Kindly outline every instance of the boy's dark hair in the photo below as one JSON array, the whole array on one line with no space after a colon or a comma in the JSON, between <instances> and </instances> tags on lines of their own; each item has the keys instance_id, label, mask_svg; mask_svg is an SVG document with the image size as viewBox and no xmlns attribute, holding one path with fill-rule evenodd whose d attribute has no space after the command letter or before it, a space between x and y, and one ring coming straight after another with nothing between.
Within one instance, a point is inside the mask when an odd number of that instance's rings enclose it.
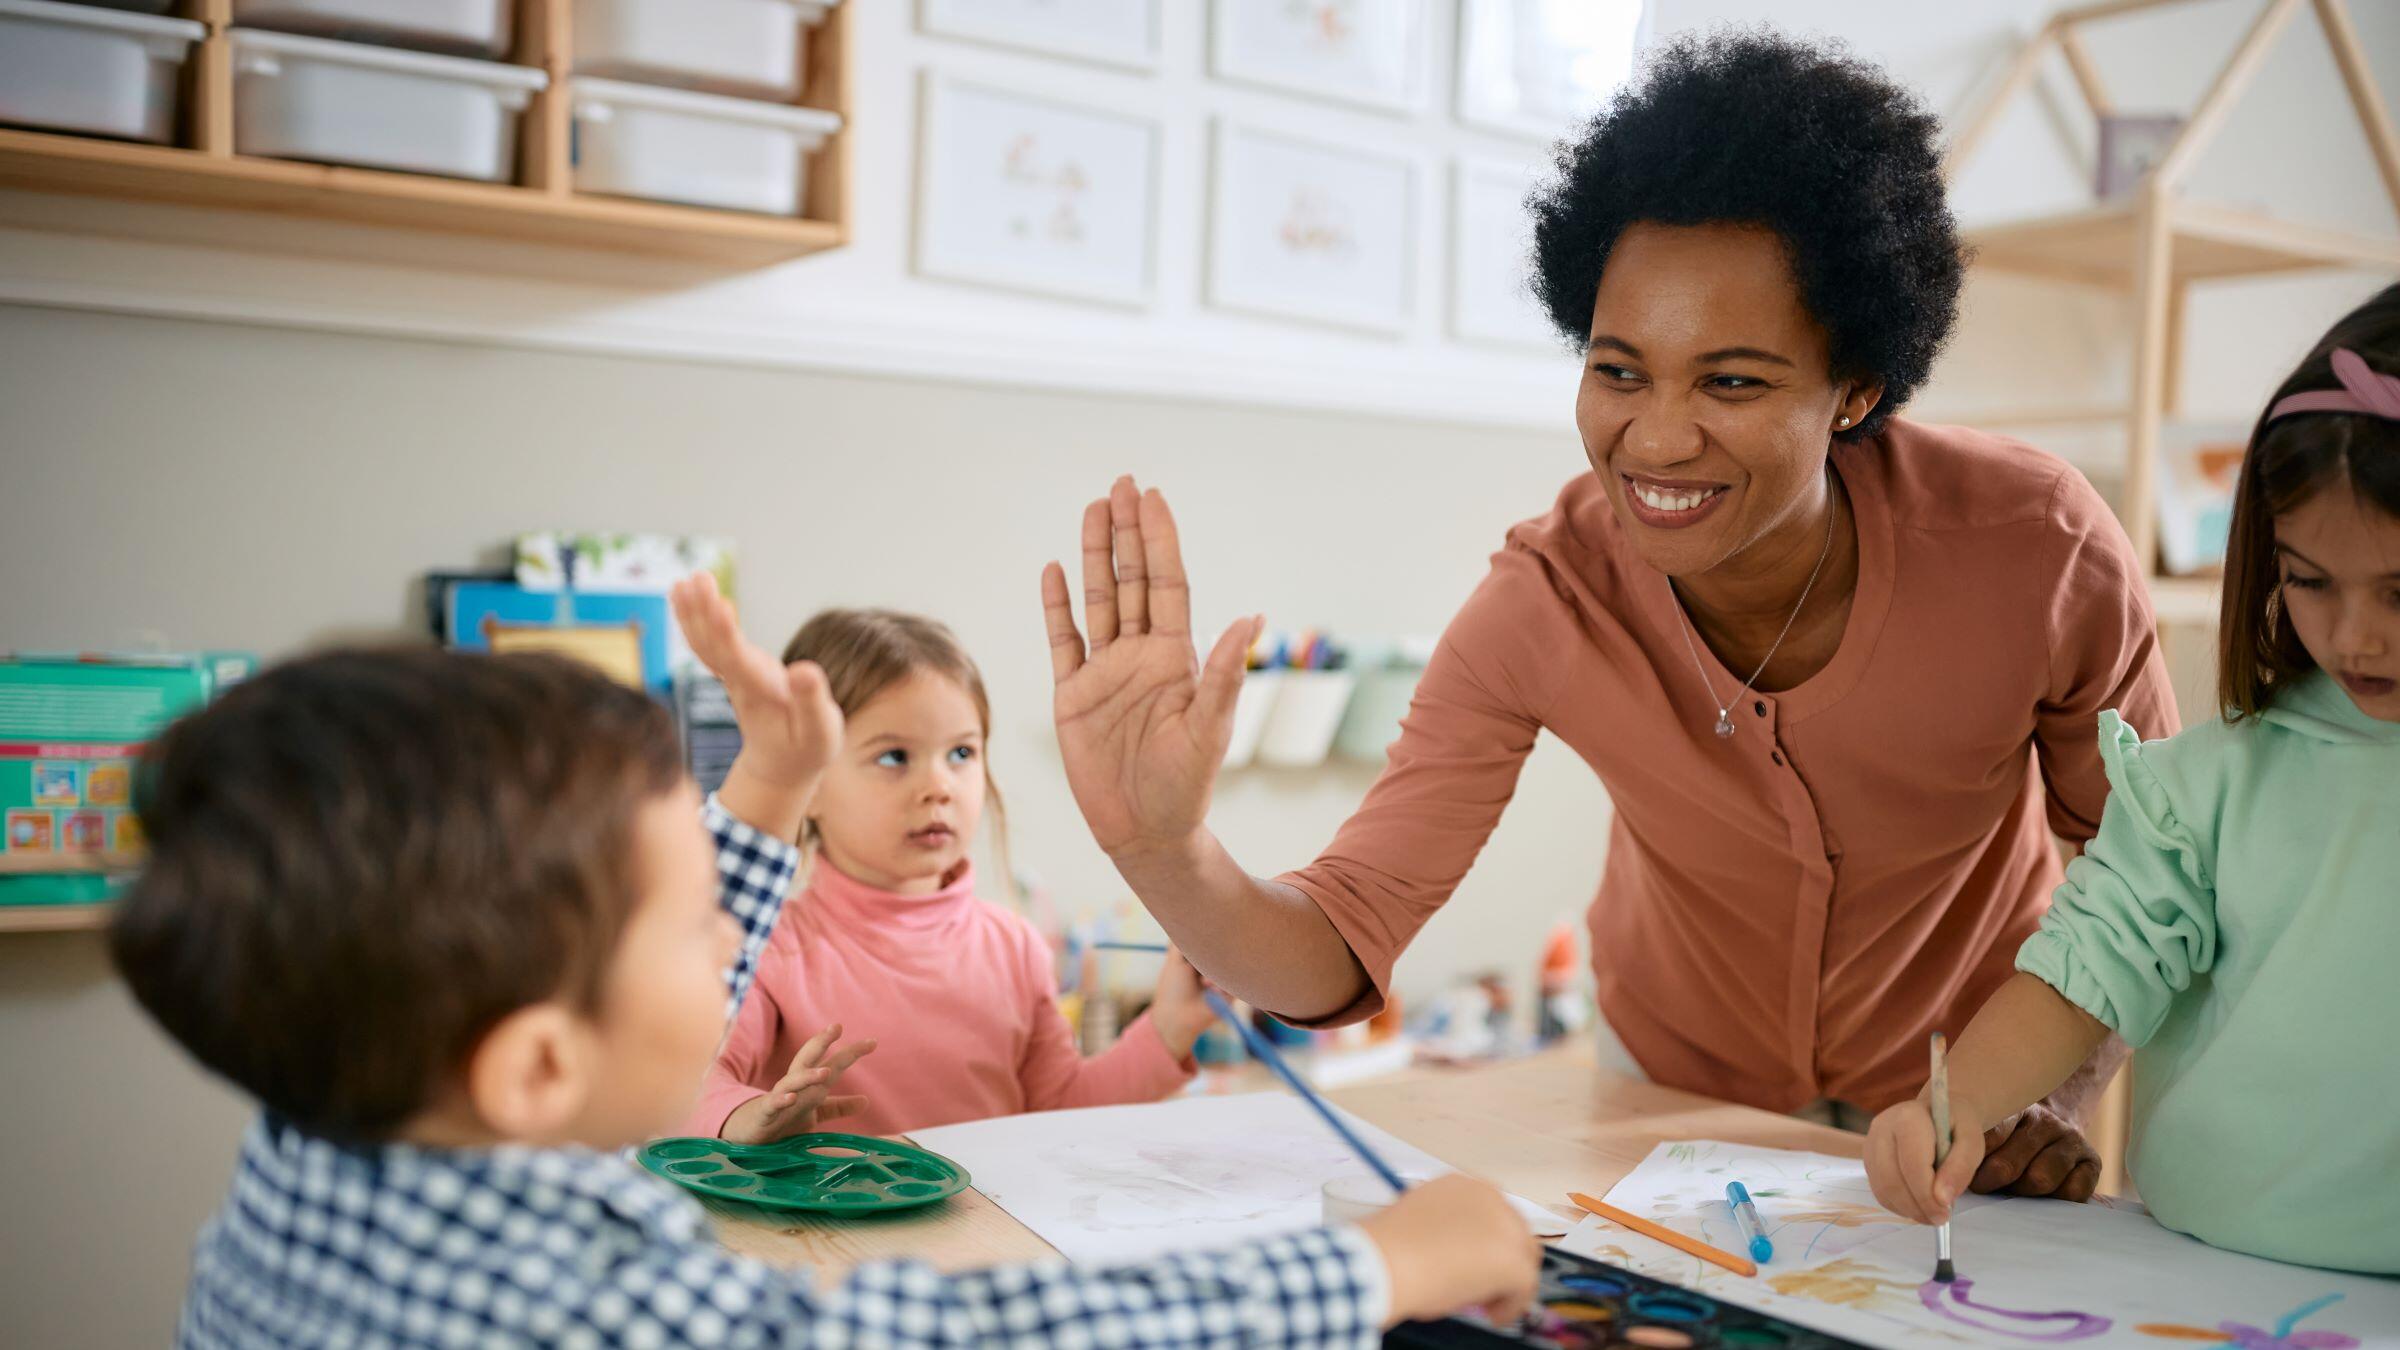
<instances>
[{"instance_id":1,"label":"boy's dark hair","mask_svg":"<svg viewBox=\"0 0 2400 1350\"><path fill-rule=\"evenodd\" d=\"M1955 320L1964 262L1941 171L1938 120L1879 68L1828 46L1810 45L1763 30L1673 39L1649 57L1644 70L1557 153L1557 175L1529 199L1534 238L1532 288L1558 330L1580 351L1588 336L1596 292L1611 250L1625 229L1642 221L1674 226L1726 223L1762 226L1780 237L1807 309L1828 334L1833 378L1881 382L1884 395L1859 425L1838 434L1844 440L1870 437L1923 383Z\"/></svg>"},{"instance_id":2,"label":"boy's dark hair","mask_svg":"<svg viewBox=\"0 0 2400 1350\"><path fill-rule=\"evenodd\" d=\"M2228 721L2258 714L2269 704L2278 688L2315 667L2279 600L2280 572L2273 518L2298 507L2335 480L2346 481L2360 500L2400 519L2400 423L2356 413L2306 412L2270 419L2262 412L2239 471L2229 532L2220 622L2219 703ZM2380 374L2400 375L2400 284L2385 289L2335 323L2268 401L2269 411L2291 394L2342 387L2331 369L2334 350L2347 347Z\"/></svg>"},{"instance_id":3,"label":"boy's dark hair","mask_svg":"<svg viewBox=\"0 0 2400 1350\"><path fill-rule=\"evenodd\" d=\"M631 831L636 809L683 778L672 720L657 702L569 658L541 655L487 656L397 648L324 652L282 664L171 726L141 760L136 796L151 855L111 927L112 954L140 1003L199 1060L308 1132L359 1143L386 1137L437 1097L485 1033L510 1012L558 996L592 1009L636 898Z\"/></svg>"}]
</instances>

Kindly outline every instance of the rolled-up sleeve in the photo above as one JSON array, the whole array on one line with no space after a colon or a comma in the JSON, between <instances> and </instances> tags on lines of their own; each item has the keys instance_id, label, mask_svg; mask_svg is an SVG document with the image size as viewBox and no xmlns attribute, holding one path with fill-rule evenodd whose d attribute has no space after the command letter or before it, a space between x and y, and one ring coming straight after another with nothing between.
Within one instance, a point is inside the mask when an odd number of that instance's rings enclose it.
<instances>
[{"instance_id":1,"label":"rolled-up sleeve","mask_svg":"<svg viewBox=\"0 0 2400 1350\"><path fill-rule=\"evenodd\" d=\"M2100 716L2099 750L2112 791L2097 835L2082 856L2071 863L2039 930L2021 947L2016 963L2138 1047L2154 1035L2174 1000L2215 963L2218 939L2212 852L2151 758L2166 747L2143 745L2137 733L2113 710Z\"/></svg>"},{"instance_id":2,"label":"rolled-up sleeve","mask_svg":"<svg viewBox=\"0 0 2400 1350\"><path fill-rule=\"evenodd\" d=\"M1556 603L1538 558L1513 546L1495 556L1492 569L1446 630L1419 683L1383 771L1358 809L1314 863L1279 878L1309 896L1341 934L1373 984L1353 1005L1308 1025L1342 1024L1370 1016L1384 1005L1394 964L1402 951L1465 878L1515 791L1522 765L1534 746L1558 662L1532 659L1528 607Z\"/></svg>"}]
</instances>

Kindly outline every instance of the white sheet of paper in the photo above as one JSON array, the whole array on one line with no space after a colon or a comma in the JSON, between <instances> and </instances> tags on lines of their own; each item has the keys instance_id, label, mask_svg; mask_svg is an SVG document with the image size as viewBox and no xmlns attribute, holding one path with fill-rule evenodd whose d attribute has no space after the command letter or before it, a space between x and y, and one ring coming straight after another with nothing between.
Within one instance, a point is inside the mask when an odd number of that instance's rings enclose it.
<instances>
[{"instance_id":1,"label":"white sheet of paper","mask_svg":"<svg viewBox=\"0 0 2400 1350\"><path fill-rule=\"evenodd\" d=\"M2006 1197L1969 1197L1952 1225L1958 1282L1932 1284L1933 1234L1875 1207L1859 1161L1703 1140L1663 1144L1608 1194L1610 1203L1722 1248L1740 1250L1723 1186L1738 1179L1751 1191L1776 1252L1755 1279L1745 1279L1616 1226L1589 1218L1560 1246L1866 1344L1902 1350L1954 1350L1961 1345L2112 1347L2232 1347L2236 1350L2350 1350L2354 1347L2400 1347L2400 1281L2322 1271L2224 1252L2163 1228L2134 1203L2076 1204Z\"/></svg>"},{"instance_id":2,"label":"white sheet of paper","mask_svg":"<svg viewBox=\"0 0 2400 1350\"><path fill-rule=\"evenodd\" d=\"M1373 1174L1303 1102L1281 1092L1188 1098L1150 1104L1036 1113L916 1131L914 1141L967 1167L978 1190L1078 1264L1125 1265L1180 1251L1204 1250L1305 1229L1322 1223L1322 1186L1335 1177ZM1457 1170L1345 1112L1345 1120L1391 1167L1405 1174L1440 1175ZM1564 1234L1569 1223L1529 1202L1516 1201L1536 1231Z\"/></svg>"}]
</instances>

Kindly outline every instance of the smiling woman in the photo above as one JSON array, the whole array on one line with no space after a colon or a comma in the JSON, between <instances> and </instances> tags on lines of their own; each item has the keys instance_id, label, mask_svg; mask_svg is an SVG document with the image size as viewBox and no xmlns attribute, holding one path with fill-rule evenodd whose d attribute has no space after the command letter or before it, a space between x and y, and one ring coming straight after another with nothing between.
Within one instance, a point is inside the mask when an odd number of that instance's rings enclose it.
<instances>
[{"instance_id":1,"label":"smiling woman","mask_svg":"<svg viewBox=\"0 0 2400 1350\"><path fill-rule=\"evenodd\" d=\"M1087 823L1142 900L1211 980L1300 1022L1350 1022L1381 1007L1395 958L1473 865L1540 731L1555 734L1601 777L1615 805L1590 942L1610 1065L1691 1090L1850 1124L1914 1090L1928 1031L1956 1033L2032 931L2061 873L2050 835L2090 839L2106 793L2094 722L2109 707L2151 737L2176 729L2137 562L2110 513L2074 469L2025 445L1894 415L1925 378L1953 320L1962 263L1938 168L1936 121L1882 72L1833 50L1743 32L1671 45L1559 156L1557 178L1534 198L1536 294L1586 355L1573 406L1587 461L1547 514L1517 526L1444 636L1375 788L1314 864L1269 880L1247 874L1207 830L1205 815L1239 677L1243 625L1223 637L1196 674L1179 542L1164 499L1123 482L1085 512L1081 550L1088 636L1076 630L1063 569L1044 575L1062 756ZM2087 1197L2098 1168L2072 1121L2122 1049L2110 1046L2056 1095L1994 1129L1980 1186Z\"/></svg>"}]
</instances>

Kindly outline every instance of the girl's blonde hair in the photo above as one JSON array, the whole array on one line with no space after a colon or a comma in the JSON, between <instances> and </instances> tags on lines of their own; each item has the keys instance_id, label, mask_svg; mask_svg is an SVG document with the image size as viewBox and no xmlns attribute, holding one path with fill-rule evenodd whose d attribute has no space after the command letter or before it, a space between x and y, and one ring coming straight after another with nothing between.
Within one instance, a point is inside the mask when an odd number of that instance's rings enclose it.
<instances>
[{"instance_id":1,"label":"girl's blonde hair","mask_svg":"<svg viewBox=\"0 0 2400 1350\"><path fill-rule=\"evenodd\" d=\"M987 692L978 667L946 625L922 616L880 609L828 609L808 619L783 650L783 662L812 661L823 670L832 697L847 719L884 691L918 673L931 673L953 680L969 695L981 724L986 795L1003 890L1012 900L1017 893L1002 796L990 769L991 722ZM812 854L822 842L813 818L803 823L799 845Z\"/></svg>"}]
</instances>

